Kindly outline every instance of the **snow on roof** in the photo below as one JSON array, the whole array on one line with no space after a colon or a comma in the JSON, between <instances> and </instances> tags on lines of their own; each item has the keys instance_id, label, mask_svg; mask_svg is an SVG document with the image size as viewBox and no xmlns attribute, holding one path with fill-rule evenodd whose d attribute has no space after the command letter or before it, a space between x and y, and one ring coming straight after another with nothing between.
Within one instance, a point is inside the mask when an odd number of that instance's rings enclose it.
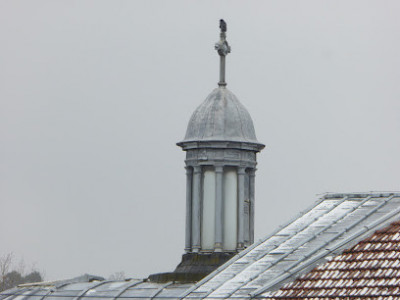
<instances>
[{"instance_id":1,"label":"snow on roof","mask_svg":"<svg viewBox=\"0 0 400 300\"><path fill-rule=\"evenodd\" d=\"M354 297L361 298L382 297L388 298L400 296L400 221L396 221L389 226L381 230L377 231L371 236L361 241L353 247L330 261L318 267L294 281L286 285L277 292L263 295L269 298L283 299L294 298L311 298L316 299L329 297L333 298L338 297Z\"/></svg>"},{"instance_id":2,"label":"snow on roof","mask_svg":"<svg viewBox=\"0 0 400 300\"><path fill-rule=\"evenodd\" d=\"M363 238L392 221L400 216L400 193L355 193L351 194L326 194L310 209L304 212L297 218L274 233L245 250L189 289L184 297L191 298L207 298L211 299L224 298L240 298L259 297L267 291L275 290L279 288L285 283L312 269L317 265L340 253Z\"/></svg>"}]
</instances>

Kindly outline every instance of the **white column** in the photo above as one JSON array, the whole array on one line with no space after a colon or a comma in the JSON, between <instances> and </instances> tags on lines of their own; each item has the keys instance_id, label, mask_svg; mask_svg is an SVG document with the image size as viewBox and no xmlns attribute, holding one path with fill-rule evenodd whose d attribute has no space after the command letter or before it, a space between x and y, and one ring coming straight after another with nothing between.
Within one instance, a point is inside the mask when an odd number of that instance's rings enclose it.
<instances>
[{"instance_id":1,"label":"white column","mask_svg":"<svg viewBox=\"0 0 400 300\"><path fill-rule=\"evenodd\" d=\"M236 168L232 167L225 167L223 175L223 210L224 214L223 219L223 251L236 251L237 243L237 228L238 210L237 187L237 172Z\"/></svg>"},{"instance_id":2,"label":"white column","mask_svg":"<svg viewBox=\"0 0 400 300\"><path fill-rule=\"evenodd\" d=\"M216 176L215 187L215 196L216 200L215 205L215 244L214 249L215 247L215 252L222 252L222 246L223 238L222 240L223 232L223 166L216 166L215 169Z\"/></svg>"},{"instance_id":3,"label":"white column","mask_svg":"<svg viewBox=\"0 0 400 300\"><path fill-rule=\"evenodd\" d=\"M185 249L186 253L191 251L191 247L192 221L192 180L193 168L187 165L186 170L186 223L185 244Z\"/></svg>"},{"instance_id":4,"label":"white column","mask_svg":"<svg viewBox=\"0 0 400 300\"><path fill-rule=\"evenodd\" d=\"M250 242L251 244L254 243L254 223L255 203L255 173L256 169L251 169L249 173L249 188L250 208Z\"/></svg>"},{"instance_id":5,"label":"white column","mask_svg":"<svg viewBox=\"0 0 400 300\"><path fill-rule=\"evenodd\" d=\"M195 166L193 172L192 206L192 252L199 252L201 247L200 241L201 219L201 166Z\"/></svg>"},{"instance_id":6,"label":"white column","mask_svg":"<svg viewBox=\"0 0 400 300\"><path fill-rule=\"evenodd\" d=\"M250 205L249 185L250 185L249 180L249 175L247 171L245 172L244 181L244 200L245 198L244 205L244 247L248 247L251 243L250 242L250 209L251 203Z\"/></svg>"},{"instance_id":7,"label":"white column","mask_svg":"<svg viewBox=\"0 0 400 300\"><path fill-rule=\"evenodd\" d=\"M201 250L210 252L214 251L215 239L215 225L216 193L216 188L215 184L216 180L215 172L213 167L203 167L203 188L202 211L201 234Z\"/></svg>"},{"instance_id":8,"label":"white column","mask_svg":"<svg viewBox=\"0 0 400 300\"><path fill-rule=\"evenodd\" d=\"M245 167L238 167L238 237L237 250L241 251L244 247L244 214L245 194L244 188L245 180Z\"/></svg>"}]
</instances>

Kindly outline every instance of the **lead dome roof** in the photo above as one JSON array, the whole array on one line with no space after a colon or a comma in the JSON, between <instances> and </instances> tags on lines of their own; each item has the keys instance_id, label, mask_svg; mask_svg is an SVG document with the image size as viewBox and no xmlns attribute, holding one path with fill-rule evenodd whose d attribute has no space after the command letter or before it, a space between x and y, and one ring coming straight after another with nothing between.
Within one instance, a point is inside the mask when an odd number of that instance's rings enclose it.
<instances>
[{"instance_id":1,"label":"lead dome roof","mask_svg":"<svg viewBox=\"0 0 400 300\"><path fill-rule=\"evenodd\" d=\"M189 122L184 140L181 143L197 141L227 141L244 142L260 144L257 140L255 133L253 122L250 115L244 106L239 101L235 95L225 87L218 87L212 91L210 95L205 100L193 113Z\"/></svg>"}]
</instances>

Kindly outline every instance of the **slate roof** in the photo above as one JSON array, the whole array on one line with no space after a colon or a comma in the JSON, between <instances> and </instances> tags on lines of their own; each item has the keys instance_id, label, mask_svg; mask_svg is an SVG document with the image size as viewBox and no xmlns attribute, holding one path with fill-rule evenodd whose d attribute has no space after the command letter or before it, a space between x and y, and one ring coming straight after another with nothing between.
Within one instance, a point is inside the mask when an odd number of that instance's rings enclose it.
<instances>
[{"instance_id":1,"label":"slate roof","mask_svg":"<svg viewBox=\"0 0 400 300\"><path fill-rule=\"evenodd\" d=\"M345 251L341 255L337 256L330 261L316 268L293 282L286 285L277 292L271 294L272 298L277 299L303 298L314 299L330 297L333 298L340 298L349 297L363 299L363 298L380 297L387 299L391 297L400 298L400 221L396 221L389 226L381 230L377 231L371 236L363 240L350 249Z\"/></svg>"},{"instance_id":2,"label":"slate roof","mask_svg":"<svg viewBox=\"0 0 400 300\"><path fill-rule=\"evenodd\" d=\"M285 283L314 268L317 264L321 264L331 257L335 256L393 220L400 218L400 193L355 193L351 194L326 194L312 207L272 234L243 251L195 285L186 294L186 298L207 298L211 299L228 298L255 298L267 296L269 291L278 289Z\"/></svg>"}]
</instances>

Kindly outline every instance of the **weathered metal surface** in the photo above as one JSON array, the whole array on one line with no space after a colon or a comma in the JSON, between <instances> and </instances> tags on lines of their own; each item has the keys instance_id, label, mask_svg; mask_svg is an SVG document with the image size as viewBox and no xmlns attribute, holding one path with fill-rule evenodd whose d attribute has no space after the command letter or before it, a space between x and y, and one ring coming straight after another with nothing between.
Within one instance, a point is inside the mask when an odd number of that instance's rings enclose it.
<instances>
[{"instance_id":1,"label":"weathered metal surface","mask_svg":"<svg viewBox=\"0 0 400 300\"><path fill-rule=\"evenodd\" d=\"M315 205L269 236L246 249L196 284L181 284L173 283L161 284L136 280L109 282L99 280L100 278L88 276L75 280L29 284L1 293L0 299L15 300L41 299L48 300L95 298L99 299L114 298L150 299L155 298L183 299L262 298L289 298L356 297L362 298L381 297L394 297L400 295L400 220L400 193L368 193L364 194L326 194ZM385 229L381 229L397 219L397 222Z\"/></svg>"},{"instance_id":2,"label":"weathered metal surface","mask_svg":"<svg viewBox=\"0 0 400 300\"><path fill-rule=\"evenodd\" d=\"M394 296L397 300L400 296L400 221L396 221L384 229L377 231L369 237L361 241L350 249L345 251L340 255L335 257L329 261L281 288L278 292L266 293L260 296L266 298L282 299L299 298L316 299L329 297L334 298L352 297L368 299L381 297L387 299Z\"/></svg>"},{"instance_id":3,"label":"weathered metal surface","mask_svg":"<svg viewBox=\"0 0 400 300\"><path fill-rule=\"evenodd\" d=\"M226 86L225 75L225 57L230 53L231 49L226 39L227 24L226 23L222 18L220 21L220 27L221 31L220 36L220 40L219 42L215 44L215 48L217 51L220 57L220 79L218 85L221 86Z\"/></svg>"},{"instance_id":4,"label":"weathered metal surface","mask_svg":"<svg viewBox=\"0 0 400 300\"><path fill-rule=\"evenodd\" d=\"M256 138L253 122L250 115L246 109L239 101L234 94L224 87L215 88L201 105L194 112L189 122L184 140L177 145L193 141L228 141L253 143L261 145Z\"/></svg>"},{"instance_id":5,"label":"weathered metal surface","mask_svg":"<svg viewBox=\"0 0 400 300\"><path fill-rule=\"evenodd\" d=\"M207 98L194 112L189 122L185 139L177 144L187 152L185 163L187 168L186 223L185 252L190 253L200 253L221 252L232 253L240 251L253 243L254 233L254 212L251 208L255 207L254 188L254 181L256 162L256 153L263 149L264 145L257 141L252 120L248 112L235 96L222 85L211 93Z\"/></svg>"},{"instance_id":6,"label":"weathered metal surface","mask_svg":"<svg viewBox=\"0 0 400 300\"><path fill-rule=\"evenodd\" d=\"M213 271L218 267L227 261L234 256L234 253L229 253L215 252L213 253L205 254L191 253L187 253L182 256L182 261L176 268L173 272L161 273L153 274L148 277L150 281L160 283L166 283L171 281L185 283L198 281Z\"/></svg>"},{"instance_id":7,"label":"weathered metal surface","mask_svg":"<svg viewBox=\"0 0 400 300\"><path fill-rule=\"evenodd\" d=\"M31 285L27 284L22 288L18 288L0 293L0 299L5 300L18 299L22 300L26 299L45 300L70 300L74 299L78 300L91 299L116 299L120 298L141 299L166 298L173 298L177 299L183 292L189 288L192 284L179 284L171 282L161 284L157 283L147 282L140 280L131 279L126 281L89 281L77 283L71 283L67 281L64 285L62 280L53 283L33 284Z\"/></svg>"},{"instance_id":8,"label":"weathered metal surface","mask_svg":"<svg viewBox=\"0 0 400 300\"><path fill-rule=\"evenodd\" d=\"M287 282L292 280L333 256L340 254L345 249L353 245L368 234L370 234L400 216L400 193L369 193L367 194L328 194L322 197L313 207L285 226L270 236L248 248L191 288L186 294L187 298L194 298L200 293L206 298L235 298L267 296L269 291L277 289Z\"/></svg>"}]
</instances>

